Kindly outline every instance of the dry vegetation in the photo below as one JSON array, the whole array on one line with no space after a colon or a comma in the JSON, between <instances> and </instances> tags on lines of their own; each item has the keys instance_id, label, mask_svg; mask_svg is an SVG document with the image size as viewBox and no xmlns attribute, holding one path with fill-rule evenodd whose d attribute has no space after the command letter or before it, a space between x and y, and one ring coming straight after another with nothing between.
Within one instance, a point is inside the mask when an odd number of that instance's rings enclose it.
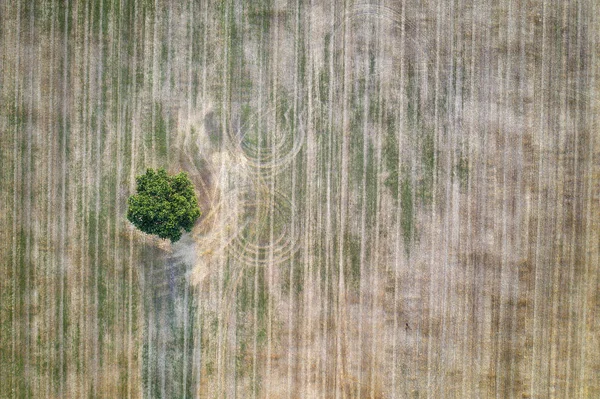
<instances>
[{"instance_id":1,"label":"dry vegetation","mask_svg":"<svg viewBox=\"0 0 600 399\"><path fill-rule=\"evenodd\" d=\"M18 1L0 3L0 396L18 398L148 397L391 398L600 398L600 99L600 5L593 0L555 2L535 0L273 1ZM127 197L134 191L134 177L149 167L188 171L197 188L204 215L192 233L172 246L135 231L125 219Z\"/></svg>"}]
</instances>

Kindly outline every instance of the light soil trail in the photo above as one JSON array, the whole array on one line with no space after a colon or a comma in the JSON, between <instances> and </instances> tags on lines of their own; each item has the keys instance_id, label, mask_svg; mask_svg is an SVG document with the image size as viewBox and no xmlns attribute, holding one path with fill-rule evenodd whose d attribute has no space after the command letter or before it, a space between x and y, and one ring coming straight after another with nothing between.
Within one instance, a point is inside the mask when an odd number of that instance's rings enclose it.
<instances>
[{"instance_id":1,"label":"light soil trail","mask_svg":"<svg viewBox=\"0 0 600 399\"><path fill-rule=\"evenodd\" d=\"M598 226L598 222L600 213L600 208L592 202L592 198L600 198L597 186L594 188L593 177L599 174L598 166L592 164L592 159L597 159L599 152L599 143L596 136L591 133L590 138L587 172L587 184L586 217L585 227L586 247L589 247L589 242L599 242L598 232L600 229L594 229L594 225ZM581 350L579 355L580 359L580 378L581 384L579 388L579 395L583 396L586 392L586 362L589 357L586 357L586 352L588 332L588 294L594 290L593 281L588 281L583 283L583 293L581 296L581 303L579 307L582 311L583 315L580 323L579 330L583 332L580 344ZM596 100L591 102L587 117L590 130L597 126L597 110L600 109L600 101ZM585 253L585 276L589 275L589 269L590 265L599 265L598 254ZM590 86L593 90L598 88L598 83L596 80L596 74L592 72L591 77ZM591 48L600 43L600 36L597 31L593 40L591 40ZM591 51L591 65L598 65L594 62L597 59L598 53ZM591 314L592 326L590 329L594 329L594 318ZM597 319L595 329L598 330L600 319ZM597 11L590 14L598 19ZM596 71L600 70L599 66L596 66ZM596 281L596 288L598 285L598 281Z\"/></svg>"},{"instance_id":2,"label":"light soil trail","mask_svg":"<svg viewBox=\"0 0 600 399\"><path fill-rule=\"evenodd\" d=\"M386 265L379 268L380 272L375 275L376 279L374 280L376 289L373 293L374 300L373 305L378 310L373 310L374 315L378 313L382 315L373 324L372 334L373 338L371 351L373 359L377 359L372 364L372 369L370 389L370 398L385 396L389 379L384 361L376 355L382 351L388 352L388 342L384 341L385 333L376 333L380 331L387 331L388 313L386 309L387 297L381 292L385 292L388 282L392 259L388 254L387 243L383 240L392 229L385 224L383 215L387 213L385 209L387 202L382 176L384 172L383 159L383 144L384 132L387 128L384 121L386 111L381 105L374 115L376 126L374 130L376 134L375 145L375 181L376 193L375 224L374 228L375 240L374 248L375 254L373 265ZM383 59L385 51L383 42L384 32L384 27L381 20L376 20L375 27L376 37L374 41L377 58ZM380 78L376 85L377 97L378 104L384 104L384 98L390 98L390 85ZM386 65L380 65L377 69L384 69ZM398 174L404 173L399 168ZM399 153L399 163L402 158ZM392 312L397 313L395 307Z\"/></svg>"},{"instance_id":3,"label":"light soil trail","mask_svg":"<svg viewBox=\"0 0 600 399\"><path fill-rule=\"evenodd\" d=\"M331 166L336 162L333 151L333 133L334 129L333 114L333 88L330 84L328 91L328 99L327 104L329 104L327 125L328 129L327 149L328 153L327 157L330 161L329 165L326 165L326 195L325 199L326 203L325 208L325 254L324 265L325 276L324 291L321 298L322 328L322 346L321 361L320 365L321 369L321 392L328 392L328 386L327 381L329 328L328 327L330 322L329 307L330 283L332 255L332 239L333 233L331 208L332 198L332 173ZM331 16L332 20L331 33L331 49L329 53L333 54L334 45L336 37L335 33L335 2L331 2ZM329 71L330 77L334 77L334 63L333 56L330 55Z\"/></svg>"},{"instance_id":4,"label":"light soil trail","mask_svg":"<svg viewBox=\"0 0 600 399\"><path fill-rule=\"evenodd\" d=\"M392 344L392 386L393 398L397 398L398 384L397 380L398 348L398 327L399 323L398 316L398 307L400 284L399 277L401 269L405 268L401 242L402 237L401 224L396 219L395 255L395 263L393 271L394 279L394 296L393 307L394 311L393 322L393 332L391 336ZM405 95L404 91L405 85L405 22L406 0L402 1L402 13L400 17L400 24L401 28L400 39L400 80L399 109L397 114L398 134L398 174L397 179L398 191L397 193L399 206L398 213L401 214L402 210L402 206L400 201L401 197L402 178L401 174L403 157L399 154L402 154L404 138L403 131L406 125L404 114L404 107ZM411 181L414 174L411 167ZM404 391L406 394L407 390L405 387Z\"/></svg>"},{"instance_id":5,"label":"light soil trail","mask_svg":"<svg viewBox=\"0 0 600 399\"><path fill-rule=\"evenodd\" d=\"M266 370L266 375L269 376L273 375L273 360L274 356L273 349L273 324L275 316L274 303L276 293L273 260L274 259L272 246L269 246L268 257L269 261L267 265L268 283L267 327L267 347ZM274 202L275 176L272 172L268 177L268 182L270 186L269 205L269 242L273 244L274 238ZM277 115L275 114L266 120L270 131L274 133L274 137L267 137L267 143L275 137L279 135L278 125L275 119ZM279 58L279 30L275 30L273 41L274 48L272 61L273 65L277 65ZM274 104L278 104L278 77L276 74L272 80L272 86L271 90ZM271 392L271 378L267 378L265 382L265 391L268 396ZM271 152L275 157L276 146L271 145ZM275 15L275 23L278 24L279 20L279 16ZM267 148L265 152L270 152Z\"/></svg>"},{"instance_id":6,"label":"light soil trail","mask_svg":"<svg viewBox=\"0 0 600 399\"><path fill-rule=\"evenodd\" d=\"M82 47L79 54L76 52L75 58L77 62L82 64L83 73L83 81L80 88L76 86L76 91L83 99L78 110L81 121L77 124L87 132L82 136L81 164L81 178L87 180L88 174L89 146L91 129L88 122L89 120L88 116L89 86L84 83L89 80L88 55L89 51L88 28L88 13L86 8L83 26L85 33ZM89 211L88 205L88 190L83 186L80 188L82 209L81 216L78 224L80 228L79 243L80 248L79 261L81 265L85 265L87 267L81 267L79 286L81 290L81 302L79 312L79 324L83 333L83 336L87 336L87 327L85 322L86 308L89 304L86 300L89 263L86 238L87 235L84 227L88 222L86 217ZM87 390L86 381L82 378L75 393L80 395ZM87 355L89 342L85 339L81 339L79 350ZM89 368L86 361L82 367L84 373Z\"/></svg>"},{"instance_id":7,"label":"light soil trail","mask_svg":"<svg viewBox=\"0 0 600 399\"><path fill-rule=\"evenodd\" d=\"M517 321L516 313L519 305L518 300L520 292L518 270L518 266L513 261L510 265L511 269L510 281L514 281L511 288L512 292L512 298L516 298L515 304L513 304L511 313L509 317L511 326L510 335L510 351L516 353L517 329ZM514 189L514 198L520 198L522 158L522 147L516 146L513 154L516 159L516 163L512 178L517 181ZM517 26L515 14L519 15L511 1L509 5L508 18L509 19L507 36L513 35L512 41L516 41L517 31ZM518 143L522 143L522 121L519 119L522 114L522 103L518 103L515 107L516 115L510 119L514 119L515 127L519 133L514 134ZM511 249L520 259L519 249L520 247L519 242L520 232L518 227L514 227ZM509 378L512 385L516 383L516 375L517 367L515 358L510 359L510 374ZM520 52L514 56L519 59L519 66L521 59L520 54L522 45L519 39L519 43L515 46L515 52ZM513 212L515 220L520 221L521 219L520 208L516 208ZM505 200L510 203L510 198ZM506 91L508 92L508 81ZM504 284L511 284L508 281ZM507 73L507 79L510 69ZM511 18L513 22L511 25Z\"/></svg>"},{"instance_id":8,"label":"light soil trail","mask_svg":"<svg viewBox=\"0 0 600 399\"><path fill-rule=\"evenodd\" d=\"M302 309L303 320L307 320L302 331L302 346L301 359L303 359L300 395L304 397L308 396L314 389L310 372L315 361L313 351L313 330L314 300L315 296L313 279L314 269L314 253L312 249L314 232L313 226L314 222L313 215L313 210L318 199L314 184L316 174L314 168L317 164L313 123L314 119L313 83L314 77L312 50L311 43L307 41L308 63L308 94L307 105L308 113L306 143L306 178L307 190L306 207L307 211L304 223L304 264L303 285L308 288L304 290ZM313 21L312 0L310 0L307 21L307 32L312 33Z\"/></svg>"},{"instance_id":9,"label":"light soil trail","mask_svg":"<svg viewBox=\"0 0 600 399\"><path fill-rule=\"evenodd\" d=\"M189 58L188 71L188 121L191 117L192 83L192 54L193 32L192 25L193 15L193 3L190 1L190 8L189 27L190 33L188 57ZM188 349L188 312L184 310L183 330L184 334L183 353L183 379L182 383L184 399L187 397L187 380L188 376L187 369L188 363L187 359ZM185 280L184 309L188 309L189 275L190 274L186 273ZM169 4L168 23L168 46L171 47L171 4ZM167 79L169 79L171 72L171 53L169 50L169 57ZM167 154L169 153L167 140Z\"/></svg>"},{"instance_id":10,"label":"light soil trail","mask_svg":"<svg viewBox=\"0 0 600 399\"><path fill-rule=\"evenodd\" d=\"M570 227L571 232L569 264L568 315L572 315L576 312L573 306L573 298L578 294L574 286L576 277L575 272L576 259L575 255L576 251L576 235L577 228L575 215L577 215L577 202L573 201L571 212L572 223ZM578 179L582 174L583 171L579 171L579 138L580 100L580 96L577 96L575 103L576 114L573 128L575 145L574 164L574 179L571 198L578 198L582 196L582 192L579 190ZM567 331L567 358L566 373L565 396L574 395L570 391L570 384L573 379L572 375L572 339L574 320L569 316ZM568 90L567 79L565 79L564 91L563 110L566 114L562 116L567 121L566 111L568 104L566 99ZM581 27L578 23L576 52L581 52ZM578 86L581 79L581 68L577 68L575 79ZM577 3L577 21L581 21L581 6ZM567 71L566 56L563 65L563 69ZM575 383L573 391L577 390L577 383ZM573 374L580 375L581 370L579 373L575 372ZM565 20L562 25L567 25ZM583 173L582 181L585 175L585 173Z\"/></svg>"},{"instance_id":11,"label":"light soil trail","mask_svg":"<svg viewBox=\"0 0 600 399\"><path fill-rule=\"evenodd\" d=\"M30 85L29 92L29 96L28 128L26 129L27 145L25 158L27 163L25 171L25 175L34 175L32 160L33 131L34 89L35 84L34 75L34 66L39 64L36 60L35 54L30 54L31 62L29 74L29 79ZM27 271L25 289L27 297L26 308L26 324L31 326L32 290L32 278L35 283L35 270L30 271L32 272ZM31 207L32 187L32 182L30 178L26 180L24 193L25 199L24 208L25 220L33 220ZM31 352L32 332L28 331L26 334L24 374L29 377L32 373L31 368ZM33 232L34 224L32 223L27 227L27 231L24 248L25 253L24 258L25 264L28 265L32 263L31 254L32 250L31 239ZM29 32L32 37L35 33L35 20L31 16L36 8L33 5L30 10L30 21ZM29 52L31 53L35 52L33 48Z\"/></svg>"},{"instance_id":12,"label":"light soil trail","mask_svg":"<svg viewBox=\"0 0 600 399\"><path fill-rule=\"evenodd\" d=\"M217 329L216 366L217 381L216 382L216 396L222 396L225 370L223 364L224 349L223 340L223 318L227 316L223 314L223 286L224 282L223 276L225 264L225 256L221 253L218 258L217 306L218 311L217 316ZM222 99L228 98L227 94L229 85L228 77L229 69L224 67L221 78L222 80ZM227 112L224 108L224 104L222 104L221 115L221 122L222 134L224 137L227 133L227 122L226 118ZM228 60L230 50L228 44L227 40L223 48L223 60ZM229 4L225 4L225 15L224 20L227 21L230 10ZM228 26L225 29L225 37L228 37L229 33ZM221 166L221 171L225 166L222 159ZM220 184L224 185L225 183L222 179ZM221 224L221 231L223 231L223 225Z\"/></svg>"},{"instance_id":13,"label":"light soil trail","mask_svg":"<svg viewBox=\"0 0 600 399\"><path fill-rule=\"evenodd\" d=\"M436 200L437 196L437 173L434 171L437 169L439 122L438 106L439 100L439 80L441 28L441 0L437 0L436 29L436 46L435 69L434 115L434 133L433 146L434 158L433 163L434 167L432 195L432 202L431 225L437 225L437 204ZM427 350L427 397L440 395L435 386L432 387L434 375L431 373L436 370L436 375L438 375L437 359L432 359L434 350L431 338L434 329L432 313L436 311L437 307L434 301L434 297L433 293L438 291L433 285L436 272L433 265L437 264L435 257L436 237L433 231L431 233L430 272L428 329Z\"/></svg>"},{"instance_id":14,"label":"light soil trail","mask_svg":"<svg viewBox=\"0 0 600 399\"><path fill-rule=\"evenodd\" d=\"M473 258L470 254L473 250L472 226L474 225L473 220L473 209L472 205L473 201L469 200L473 194L473 179L474 173L469 173L467 177L467 191L466 195L467 199L466 222L466 236L465 253L467 254L465 263L465 281L474 281L475 269ZM473 300L469 296L467 290L465 290L464 297L464 311L465 317L462 335L465 345L462 362L463 365L469 365L464 372L462 382L462 396L465 397L472 395L467 388L471 385L467 383L472 380L472 367L469 355L472 355L472 345L470 345L472 333L468 328L470 319L469 310L473 305ZM472 168L474 156L473 151L474 144L472 139L474 130L475 118L475 114L473 111L476 97L472 94L469 106L471 110L468 124L467 135L467 166L469 171L473 170ZM474 70L475 58L472 50L470 60L470 72L472 77ZM471 49L473 47L475 25L474 18L471 27ZM470 92L474 94L474 80L471 78L471 83L469 88Z\"/></svg>"},{"instance_id":15,"label":"light soil trail","mask_svg":"<svg viewBox=\"0 0 600 399\"><path fill-rule=\"evenodd\" d=\"M366 227L367 205L367 175L368 157L363 155L362 174L360 226L360 249L359 260L360 264L359 303L359 313L358 317L361 321L364 316L365 299L364 299L366 288L363 283L366 279L367 262L366 261L366 251L368 236ZM364 120L362 128L363 130L363 154L368 154L369 147L368 120L369 98L367 94L367 89L365 89L363 101L364 103L362 111ZM359 347L358 366L358 383L359 387L364 386L363 375L364 371L363 364L363 350L364 340L363 323L359 323L358 330L358 343ZM367 64L369 58L365 57L365 85L368 89L370 83ZM368 34L366 51L369 55L371 39ZM361 398L363 389L360 387L357 394L359 399Z\"/></svg>"},{"instance_id":16,"label":"light soil trail","mask_svg":"<svg viewBox=\"0 0 600 399\"><path fill-rule=\"evenodd\" d=\"M516 123L518 129L517 162L515 193L515 198L522 198L523 172L524 157L523 152L523 131L525 127L523 92L523 83L519 81L519 86L517 90L519 94ZM511 316L513 325L511 333L513 338L511 349L516 354L518 338L521 334L516 332L519 330L517 314L521 302L517 298L517 304L513 307L513 311ZM524 53L523 33L522 28L518 31L519 70L524 70ZM515 247L519 261L523 258L523 253L521 241L522 237L522 227L515 232ZM514 284L515 297L520 298L522 290L519 272L519 264L516 264L517 274ZM512 380L516 381L519 364L514 356L511 360ZM523 217L523 213L521 207L516 207L515 214L516 221L521 221ZM523 26L523 14L519 6L516 12L519 17L519 26Z\"/></svg>"},{"instance_id":17,"label":"light soil trail","mask_svg":"<svg viewBox=\"0 0 600 399\"><path fill-rule=\"evenodd\" d=\"M59 261L60 285L59 294L60 298L59 313L58 339L60 343L59 366L60 372L59 395L64 395L64 382L65 378L64 374L65 366L64 351L64 341L65 334L64 327L65 291L65 270L66 222L66 188L67 183L66 179L67 171L67 105L68 95L67 87L69 50L68 31L68 17L69 3L67 0L65 11L65 20L66 27L63 42L64 50L63 59L64 67L63 65L62 116L63 120L62 129L62 141L61 146L62 150L61 195L61 217L60 240L60 257Z\"/></svg>"},{"instance_id":18,"label":"light soil trail","mask_svg":"<svg viewBox=\"0 0 600 399\"><path fill-rule=\"evenodd\" d=\"M289 305L288 314L288 344L289 352L288 357L287 384L288 398L290 399L293 391L292 384L292 354L294 353L292 343L292 334L294 330L293 326L294 302L294 292L295 290L294 283L295 261L294 256L292 253L289 277L289 294L288 301ZM295 236L295 222L296 214L295 210L296 202L296 163L292 160L292 198L291 205L292 209L291 218L291 234L292 240ZM293 111L294 117L293 126L297 128L298 116L298 69L297 67L294 76L294 98ZM300 9L299 0L296 5L296 19L295 36L294 40L295 46L294 56L296 65L298 65L298 60L299 44L298 46L300 22L299 24ZM302 143L305 141L302 138Z\"/></svg>"},{"instance_id":19,"label":"light soil trail","mask_svg":"<svg viewBox=\"0 0 600 399\"><path fill-rule=\"evenodd\" d=\"M344 249L346 231L348 202L348 182L349 144L348 140L349 133L348 98L349 94L348 89L348 80L349 74L346 70L350 68L349 60L352 55L349 43L349 30L346 23L344 24L343 41L343 71L344 81L342 99L342 129L341 133L342 137L341 150L341 184L340 209L339 213L340 223L338 241L338 275L336 321L336 350L337 354L336 363L336 399L342 396L347 396L346 388L347 362L347 347L346 343L347 315L345 288L345 277L344 272L345 268Z\"/></svg>"},{"instance_id":20,"label":"light soil trail","mask_svg":"<svg viewBox=\"0 0 600 399\"><path fill-rule=\"evenodd\" d=\"M53 146L54 142L53 137L55 123L49 117L48 130L47 153L48 171L46 183L47 193L47 203L46 212L47 216L46 237L48 243L53 237L51 226L54 208L53 193L53 189L54 185L52 179L54 175L53 171L54 161L53 155L54 155ZM52 2L52 10L50 34L50 38L51 48L55 49L55 25L56 17L55 6ZM48 262L47 271L45 281L50 282L53 274L53 262L54 256L52 256ZM52 51L50 62L50 72L53 77L54 75L56 59ZM55 85L51 85L49 98L52 102L56 101L55 94ZM50 394L51 382L47 377L46 381L45 394L47 398ZM50 296L50 290L48 290L44 308L49 308ZM45 325L51 325L52 321L50 315L43 319ZM47 340L47 344L45 348L46 353L50 353L51 340ZM48 376L50 373L50 365L44 371Z\"/></svg>"},{"instance_id":21,"label":"light soil trail","mask_svg":"<svg viewBox=\"0 0 600 399\"><path fill-rule=\"evenodd\" d=\"M542 381L538 381L538 374L534 371L542 368L542 366L537 366L538 363L536 359L537 353L540 350L537 338L540 321L538 315L540 305L538 303L538 289L540 282L543 265L540 261L540 238L542 231L542 217L538 216L537 220L536 237L535 270L534 302L533 315L533 335L531 365L531 381L530 392L537 392L536 387L542 386ZM538 149L540 153L538 162L537 193L537 207L538 213L541 209L542 199L542 179L544 160L542 155L542 150L544 146L545 132L546 127L545 122L544 91L546 51L546 17L544 4L542 6L542 40L541 83L541 99L539 125L539 132Z\"/></svg>"},{"instance_id":22,"label":"light soil trail","mask_svg":"<svg viewBox=\"0 0 600 399\"><path fill-rule=\"evenodd\" d=\"M254 318L253 359L253 376L252 380L253 386L252 393L254 399L256 399L258 392L258 386L257 382L258 374L258 287L259 283L258 268L259 254L258 251L255 255L254 264L255 268L254 272L255 276L254 283ZM261 114L263 103L263 60L264 56L261 54L259 57L259 100L258 104L259 114ZM262 120L259 119L258 132L258 139L259 143L262 142ZM263 31L265 30L261 28L260 37L261 44L265 40ZM261 149L259 148L258 154L261 155ZM264 21L261 22L264 26Z\"/></svg>"},{"instance_id":23,"label":"light soil trail","mask_svg":"<svg viewBox=\"0 0 600 399\"><path fill-rule=\"evenodd\" d=\"M19 135L18 127L15 125L13 132L13 156L12 160L13 166L13 178L12 187L13 193L12 230L12 249L11 253L12 257L12 286L11 311L12 315L11 330L11 363L13 366L11 372L11 384L10 389L12 394L18 394L18 389L15 385L17 380L15 373L15 366L17 359L17 343L20 339L20 330L17 326L17 316L16 301L19 296L17 289L17 236L17 186L18 178L17 159L19 159L18 139ZM16 114L20 107L19 101L20 95L19 81L20 63L21 18L21 2L18 1L17 6L16 37L17 35L16 46L17 54L15 70L14 83L15 92L14 97L14 109Z\"/></svg>"},{"instance_id":24,"label":"light soil trail","mask_svg":"<svg viewBox=\"0 0 600 399\"><path fill-rule=\"evenodd\" d=\"M554 343L549 347L549 370L555 371L550 378L550 386L557 387L557 378L556 371L558 371L560 361L558 352L559 348L559 343L558 330L559 321L557 317L559 313L560 280L562 280L560 267L564 261L565 254L563 248L555 252L553 265L551 294L552 306L551 310L552 318L552 322L549 329L550 341ZM565 197L565 181L562 185L558 176L564 176L565 170L565 157L562 152L558 154L556 166L551 177L553 183L551 189L556 196ZM559 132L557 132L557 138L553 137L553 141L561 148L565 148L567 144L565 140L565 132L568 128L564 124L564 116L565 108L563 108L557 122L559 126ZM554 214L556 215L553 223L559 231L565 229L565 217L562 202L558 202ZM565 87L568 85L566 74L561 73L561 84L557 89L563 104L566 93ZM553 234L552 239L556 248L560 248L561 235L557 232ZM563 57L562 52L554 56L560 60L562 71ZM552 396L556 395L569 396L564 393L559 393L553 388ZM577 157L577 145L576 143L575 157ZM567 366L566 374L571 373ZM563 20L565 17L565 12L563 11ZM555 197L552 202L557 202Z\"/></svg>"}]
</instances>

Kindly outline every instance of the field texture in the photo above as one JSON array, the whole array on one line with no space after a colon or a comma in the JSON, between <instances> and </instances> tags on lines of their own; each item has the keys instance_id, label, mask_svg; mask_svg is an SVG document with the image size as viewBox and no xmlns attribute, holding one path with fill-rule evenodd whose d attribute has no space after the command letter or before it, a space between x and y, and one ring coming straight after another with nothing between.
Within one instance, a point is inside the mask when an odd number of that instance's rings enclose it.
<instances>
[{"instance_id":1,"label":"field texture","mask_svg":"<svg viewBox=\"0 0 600 399\"><path fill-rule=\"evenodd\" d=\"M597 0L383 0L143 1L1 0L0 5L0 398L600 398L600 5ZM149 167L188 172L195 185L203 213L193 232L174 245L138 232L126 221L126 199L135 191L135 177Z\"/></svg>"}]
</instances>

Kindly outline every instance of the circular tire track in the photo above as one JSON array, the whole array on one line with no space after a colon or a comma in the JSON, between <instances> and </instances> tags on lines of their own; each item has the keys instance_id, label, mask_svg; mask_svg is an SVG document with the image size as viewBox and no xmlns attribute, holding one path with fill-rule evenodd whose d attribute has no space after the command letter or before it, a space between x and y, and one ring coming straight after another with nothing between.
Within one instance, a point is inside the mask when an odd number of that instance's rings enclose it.
<instances>
[{"instance_id":1,"label":"circular tire track","mask_svg":"<svg viewBox=\"0 0 600 399\"><path fill-rule=\"evenodd\" d=\"M244 220L243 227L238 230L238 234L232 242L228 249L231 255L245 265L263 265L270 264L277 265L287 262L298 248L298 237L292 236L291 222L292 204L289 198L278 190L272 194L267 191L258 191L245 202L242 216ZM273 212L274 224L273 240L270 239L270 229L271 207Z\"/></svg>"},{"instance_id":2,"label":"circular tire track","mask_svg":"<svg viewBox=\"0 0 600 399\"><path fill-rule=\"evenodd\" d=\"M284 109L280 106L272 107L262 114L256 112L251 115L251 120L236 129L228 129L227 146L230 153L236 157L242 156L245 164L249 166L252 174L258 174L262 176L279 174L288 167L304 145L305 131L302 114L296 116L297 125L293 127L291 107ZM266 131L267 121L272 118L276 120L278 126L275 132ZM258 137L268 138L269 144L258 142ZM278 115L283 115L284 122L280 123L277 119Z\"/></svg>"}]
</instances>

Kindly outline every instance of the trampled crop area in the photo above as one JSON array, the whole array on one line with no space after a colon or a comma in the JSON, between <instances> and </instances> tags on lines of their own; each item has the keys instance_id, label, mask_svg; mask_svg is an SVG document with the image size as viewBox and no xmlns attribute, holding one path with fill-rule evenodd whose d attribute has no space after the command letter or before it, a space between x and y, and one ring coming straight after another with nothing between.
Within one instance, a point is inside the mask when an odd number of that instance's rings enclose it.
<instances>
[{"instance_id":1,"label":"trampled crop area","mask_svg":"<svg viewBox=\"0 0 600 399\"><path fill-rule=\"evenodd\" d=\"M412 0L164 1L160 0L36 1L0 1L0 397L19 398L445 398L598 398L600 394L600 6L595 0L554 2L538 0ZM126 220L127 198L135 192L135 177L150 167L188 173L196 188L202 215L192 232L174 244L140 233Z\"/></svg>"}]
</instances>

